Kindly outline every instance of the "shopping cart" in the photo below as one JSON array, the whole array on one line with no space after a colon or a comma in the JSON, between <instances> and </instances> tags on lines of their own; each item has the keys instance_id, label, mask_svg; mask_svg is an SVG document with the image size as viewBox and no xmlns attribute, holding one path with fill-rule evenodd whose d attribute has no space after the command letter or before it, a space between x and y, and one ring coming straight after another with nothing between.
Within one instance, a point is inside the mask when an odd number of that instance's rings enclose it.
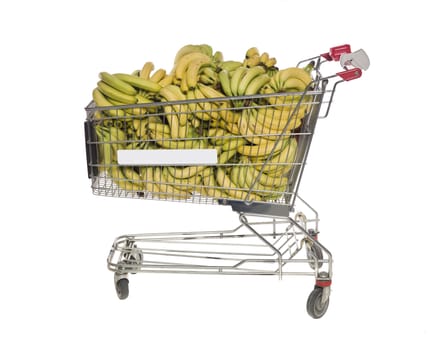
<instances>
[{"instance_id":1,"label":"shopping cart","mask_svg":"<svg viewBox=\"0 0 430 350\"><path fill-rule=\"evenodd\" d=\"M116 291L119 298L124 300L129 294L129 275L141 272L241 275L302 275L315 277L315 285L307 301L307 311L314 319L323 316L328 308L332 275L332 253L318 240L318 212L299 196L298 190L317 121L328 115L338 83L358 78L369 64L365 51L351 52L349 44L333 48L327 53L298 62L298 67L312 65L313 81L301 92L270 93L247 96L198 98L185 100L105 107L96 107L93 101L86 107L85 133L88 174L93 194L103 196L206 204L229 205L239 216L238 226L228 230L150 233L120 236L115 239L107 260L109 270L113 271ZM330 61L340 61L343 71L326 76L321 75L322 64ZM299 205L303 206L302 211L295 209Z\"/></svg>"}]
</instances>

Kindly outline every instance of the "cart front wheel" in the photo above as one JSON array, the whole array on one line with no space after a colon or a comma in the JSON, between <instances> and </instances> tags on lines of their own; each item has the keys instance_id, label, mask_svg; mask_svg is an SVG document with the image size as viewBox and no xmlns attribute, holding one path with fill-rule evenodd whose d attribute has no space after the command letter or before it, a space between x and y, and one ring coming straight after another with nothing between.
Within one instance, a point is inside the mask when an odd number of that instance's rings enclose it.
<instances>
[{"instance_id":1,"label":"cart front wheel","mask_svg":"<svg viewBox=\"0 0 430 350\"><path fill-rule=\"evenodd\" d=\"M324 298L324 288L330 287L320 287L316 286L309 296L307 302L307 311L310 316L315 319L321 318L326 312L328 308L329 304L329 297Z\"/></svg>"},{"instance_id":2,"label":"cart front wheel","mask_svg":"<svg viewBox=\"0 0 430 350\"><path fill-rule=\"evenodd\" d=\"M122 278L118 280L117 280L115 284L117 295L120 300L123 300L127 298L129 294L129 280L126 278Z\"/></svg>"}]
</instances>

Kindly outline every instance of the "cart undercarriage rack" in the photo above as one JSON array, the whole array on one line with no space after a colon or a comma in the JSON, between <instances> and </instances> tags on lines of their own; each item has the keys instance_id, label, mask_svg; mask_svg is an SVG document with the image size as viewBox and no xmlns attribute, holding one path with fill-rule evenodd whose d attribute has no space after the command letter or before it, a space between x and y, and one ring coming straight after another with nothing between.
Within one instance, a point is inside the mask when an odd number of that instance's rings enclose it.
<instances>
[{"instance_id":1,"label":"cart undercarriage rack","mask_svg":"<svg viewBox=\"0 0 430 350\"><path fill-rule=\"evenodd\" d=\"M341 82L358 78L368 66L368 59L362 49L352 54L348 45L332 48L328 53L299 62L298 67L311 64L312 78L309 84L301 91L229 97L222 96L127 105L97 107L93 101L88 105L85 129L88 174L94 194L102 196L223 205L229 205L239 216L238 226L232 229L191 232L165 232L122 235L116 238L107 259L108 267L114 274L115 289L120 300L129 296L129 275L139 273L174 273L240 275L272 275L277 276L300 275L314 277L314 287L307 300L307 311L312 318L321 318L328 308L332 278L332 254L319 240L318 213L297 194L317 120L328 115L336 87ZM342 72L324 77L320 72L322 63L339 60L344 68Z\"/></svg>"}]
</instances>

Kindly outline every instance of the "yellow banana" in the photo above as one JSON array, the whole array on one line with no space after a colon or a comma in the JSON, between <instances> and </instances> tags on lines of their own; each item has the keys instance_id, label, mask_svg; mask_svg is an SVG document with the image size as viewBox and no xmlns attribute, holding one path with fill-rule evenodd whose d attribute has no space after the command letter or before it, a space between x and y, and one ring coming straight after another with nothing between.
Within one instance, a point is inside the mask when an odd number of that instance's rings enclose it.
<instances>
[{"instance_id":1,"label":"yellow banana","mask_svg":"<svg viewBox=\"0 0 430 350\"><path fill-rule=\"evenodd\" d=\"M223 167L218 167L216 171L216 180L220 187L231 197L236 199L253 201L262 199L259 196L253 193L249 193L239 188L234 184L229 175L228 175Z\"/></svg>"},{"instance_id":2,"label":"yellow banana","mask_svg":"<svg viewBox=\"0 0 430 350\"><path fill-rule=\"evenodd\" d=\"M166 74L166 70L162 68L161 68L157 70L150 76L150 78L149 79L154 82L156 83L160 83L160 82L164 77L165 79Z\"/></svg>"},{"instance_id":3,"label":"yellow banana","mask_svg":"<svg viewBox=\"0 0 430 350\"><path fill-rule=\"evenodd\" d=\"M181 91L180 87L173 85L166 85L160 89L159 94L162 97L167 101L171 102L174 101L183 101L187 99L186 95ZM177 116L179 119L180 125L185 125L187 121L189 112L188 108L186 104L172 104L174 105L165 106L165 111L168 106L170 112L170 107L177 112Z\"/></svg>"},{"instance_id":4,"label":"yellow banana","mask_svg":"<svg viewBox=\"0 0 430 350\"><path fill-rule=\"evenodd\" d=\"M258 189L265 190L276 187L286 186L288 182L288 178L284 176L273 177L265 173L258 170L254 167L252 163L249 159L245 158L245 164L248 164L247 169L246 178L246 182L248 186L256 185L259 187L254 187L254 189ZM257 181L258 178L258 183Z\"/></svg>"},{"instance_id":5,"label":"yellow banana","mask_svg":"<svg viewBox=\"0 0 430 350\"><path fill-rule=\"evenodd\" d=\"M197 59L192 61L191 61L187 68L186 72L184 76L186 78L188 89L192 89L196 87L197 83L199 80L200 70L204 63L202 60Z\"/></svg>"},{"instance_id":6,"label":"yellow banana","mask_svg":"<svg viewBox=\"0 0 430 350\"><path fill-rule=\"evenodd\" d=\"M286 174L292 167L296 156L297 148L297 142L295 138L290 138L288 142L281 152L275 155L269 159L265 159L264 161L260 161L260 163L255 162L255 168L258 170L262 170L265 172L275 172L279 170L282 174Z\"/></svg>"},{"instance_id":7,"label":"yellow banana","mask_svg":"<svg viewBox=\"0 0 430 350\"><path fill-rule=\"evenodd\" d=\"M173 167L163 167L163 174L168 184L176 188L181 191L185 191L190 193L195 190L196 186L201 185L201 178L200 173L197 173L192 176L184 178L179 178L174 176L176 168L172 171L171 168Z\"/></svg>"},{"instance_id":8,"label":"yellow banana","mask_svg":"<svg viewBox=\"0 0 430 350\"><path fill-rule=\"evenodd\" d=\"M230 123L234 124L238 122L239 118L240 118L241 112L232 110L227 103L222 103L218 112L219 116L224 120L229 123Z\"/></svg>"},{"instance_id":9,"label":"yellow banana","mask_svg":"<svg viewBox=\"0 0 430 350\"><path fill-rule=\"evenodd\" d=\"M231 134L226 130L222 128L210 128L207 133L207 137L209 137L212 144L217 145L221 145L225 143L226 138L228 138Z\"/></svg>"},{"instance_id":10,"label":"yellow banana","mask_svg":"<svg viewBox=\"0 0 430 350\"><path fill-rule=\"evenodd\" d=\"M272 57L268 59L265 64L267 68L270 68L275 67L275 66L277 62L276 58Z\"/></svg>"},{"instance_id":11,"label":"yellow banana","mask_svg":"<svg viewBox=\"0 0 430 350\"><path fill-rule=\"evenodd\" d=\"M157 183L158 189L159 187L159 191L158 198L175 199L185 199L190 197L190 193L188 191L180 190L173 186L168 184L168 180L165 176L165 171L162 171L161 167L154 167L153 174L154 179Z\"/></svg>"},{"instance_id":12,"label":"yellow banana","mask_svg":"<svg viewBox=\"0 0 430 350\"><path fill-rule=\"evenodd\" d=\"M243 63L244 66L248 68L251 68L256 66L260 64L260 57L259 55L255 55L245 59Z\"/></svg>"},{"instance_id":13,"label":"yellow banana","mask_svg":"<svg viewBox=\"0 0 430 350\"><path fill-rule=\"evenodd\" d=\"M171 84L170 84L161 88L158 93L162 97L167 101L177 101L186 100L186 97L178 86Z\"/></svg>"},{"instance_id":14,"label":"yellow banana","mask_svg":"<svg viewBox=\"0 0 430 350\"><path fill-rule=\"evenodd\" d=\"M217 106L213 103L207 102L204 100L208 97L202 92L202 86L206 87L206 85L202 84L198 84L197 88L194 91L195 98L201 100L198 102L198 106L200 110L209 116L209 119L205 118L200 118L206 120L210 120L213 109Z\"/></svg>"},{"instance_id":15,"label":"yellow banana","mask_svg":"<svg viewBox=\"0 0 430 350\"><path fill-rule=\"evenodd\" d=\"M167 75L167 74L157 83L162 87L164 87L172 84L174 79L173 75Z\"/></svg>"},{"instance_id":16,"label":"yellow banana","mask_svg":"<svg viewBox=\"0 0 430 350\"><path fill-rule=\"evenodd\" d=\"M306 88L306 84L301 80L297 78L292 77L284 81L281 87L284 91L290 91L294 90L300 92L300 91L304 91Z\"/></svg>"},{"instance_id":17,"label":"yellow banana","mask_svg":"<svg viewBox=\"0 0 430 350\"><path fill-rule=\"evenodd\" d=\"M233 123L227 122L221 119L220 121L220 125L225 128L230 132L235 135L240 135L240 131L238 127L237 123Z\"/></svg>"},{"instance_id":18,"label":"yellow banana","mask_svg":"<svg viewBox=\"0 0 430 350\"><path fill-rule=\"evenodd\" d=\"M246 142L246 140L242 137L233 136L229 138L222 144L222 151L237 150L238 147L245 144Z\"/></svg>"},{"instance_id":19,"label":"yellow banana","mask_svg":"<svg viewBox=\"0 0 430 350\"><path fill-rule=\"evenodd\" d=\"M259 144L255 145L243 145L238 147L237 150L240 153L246 156L264 156L269 155L273 152L275 153L284 148L286 140L285 139L278 141L279 140L273 141L263 139Z\"/></svg>"},{"instance_id":20,"label":"yellow banana","mask_svg":"<svg viewBox=\"0 0 430 350\"><path fill-rule=\"evenodd\" d=\"M264 73L259 75L253 79L252 80L247 86L244 92L242 93L245 95L254 95L258 94L261 88L271 80L270 76L268 74ZM260 66L256 66L255 68L256 68Z\"/></svg>"},{"instance_id":21,"label":"yellow banana","mask_svg":"<svg viewBox=\"0 0 430 350\"><path fill-rule=\"evenodd\" d=\"M290 68L279 70L277 74L278 76L279 81L283 86L283 83L289 79L294 78L301 80L304 84L304 86L306 86L312 82L312 76L307 71L302 68L296 67L290 67Z\"/></svg>"},{"instance_id":22,"label":"yellow banana","mask_svg":"<svg viewBox=\"0 0 430 350\"><path fill-rule=\"evenodd\" d=\"M154 177L154 173L155 167L142 167L141 170L145 169L144 170L144 175L142 172L141 175L142 178L145 183L145 189L149 192L150 192L153 197L153 198L158 196L157 195L161 193L159 186L159 185Z\"/></svg>"},{"instance_id":23,"label":"yellow banana","mask_svg":"<svg viewBox=\"0 0 430 350\"><path fill-rule=\"evenodd\" d=\"M204 186L202 186L201 190L204 195L208 197L217 198L225 198L226 194L221 187L217 184L214 173L214 168L210 167L205 170L202 175L202 182Z\"/></svg>"},{"instance_id":24,"label":"yellow banana","mask_svg":"<svg viewBox=\"0 0 430 350\"><path fill-rule=\"evenodd\" d=\"M203 94L206 98L222 98L227 97L219 91L209 86L199 83L197 85L199 89Z\"/></svg>"},{"instance_id":25,"label":"yellow banana","mask_svg":"<svg viewBox=\"0 0 430 350\"><path fill-rule=\"evenodd\" d=\"M260 56L260 62L265 65L266 65L266 64L269 59L269 54L267 52L263 52Z\"/></svg>"},{"instance_id":26,"label":"yellow banana","mask_svg":"<svg viewBox=\"0 0 430 350\"><path fill-rule=\"evenodd\" d=\"M195 127L196 120L204 120L206 121L211 120L211 117L199 103L190 102L187 107L188 107L189 112L188 119L192 121L192 125ZM199 98L196 95L196 91L199 89L196 89L192 90L188 90L186 95L188 100L194 100ZM198 128L201 125L197 125Z\"/></svg>"},{"instance_id":27,"label":"yellow banana","mask_svg":"<svg viewBox=\"0 0 430 350\"><path fill-rule=\"evenodd\" d=\"M248 69L241 79L237 88L237 95L239 96L244 95L246 90L248 86L254 78L265 73L265 69L261 66L255 66L253 67Z\"/></svg>"},{"instance_id":28,"label":"yellow banana","mask_svg":"<svg viewBox=\"0 0 430 350\"><path fill-rule=\"evenodd\" d=\"M171 134L172 137L176 139L177 138L181 139L187 137L187 118L186 114L177 114L174 110L172 106L168 105L164 107L165 115L165 117L168 122L170 126ZM181 119L185 118L185 122L184 123Z\"/></svg>"},{"instance_id":29,"label":"yellow banana","mask_svg":"<svg viewBox=\"0 0 430 350\"><path fill-rule=\"evenodd\" d=\"M255 125L253 125L250 121L251 115L251 111L244 109L240 118L237 123L240 134L247 140L253 144L257 144L256 145L267 142L267 139L263 138L263 135L257 135L255 131Z\"/></svg>"},{"instance_id":30,"label":"yellow banana","mask_svg":"<svg viewBox=\"0 0 430 350\"><path fill-rule=\"evenodd\" d=\"M96 87L93 91L92 96L95 103L97 107L110 107L114 105L106 99L106 98L101 91L97 88ZM115 117L118 116L124 116L125 114L124 110L120 109L108 109L104 111L104 112L111 116Z\"/></svg>"},{"instance_id":31,"label":"yellow banana","mask_svg":"<svg viewBox=\"0 0 430 350\"><path fill-rule=\"evenodd\" d=\"M172 72L177 79L183 79L190 64L190 63L194 61L200 63L198 64L210 63L211 61L211 57L203 53L199 52L193 52L188 54L187 54L179 59L179 60L174 68L174 72Z\"/></svg>"},{"instance_id":32,"label":"yellow banana","mask_svg":"<svg viewBox=\"0 0 430 350\"><path fill-rule=\"evenodd\" d=\"M231 180L236 186L242 188L240 189L245 189L244 187L240 185L241 181L240 179L241 173L241 168L242 160L240 160L238 164L231 167L230 174L230 178Z\"/></svg>"},{"instance_id":33,"label":"yellow banana","mask_svg":"<svg viewBox=\"0 0 430 350\"><path fill-rule=\"evenodd\" d=\"M197 44L199 45L191 44L187 44L189 45L185 45L178 50L175 56L174 63L175 64L177 64L180 59L184 56L194 52L198 52L203 53L208 56L212 56L212 48L210 45L206 44Z\"/></svg>"},{"instance_id":34,"label":"yellow banana","mask_svg":"<svg viewBox=\"0 0 430 350\"><path fill-rule=\"evenodd\" d=\"M230 149L230 150L222 152L220 154L218 158L218 164L225 164L233 159L237 152L236 149Z\"/></svg>"},{"instance_id":35,"label":"yellow banana","mask_svg":"<svg viewBox=\"0 0 430 350\"><path fill-rule=\"evenodd\" d=\"M168 167L169 172L173 178L178 179L182 179L180 180L192 178L201 173L208 167L206 166L190 166L186 167Z\"/></svg>"},{"instance_id":36,"label":"yellow banana","mask_svg":"<svg viewBox=\"0 0 430 350\"><path fill-rule=\"evenodd\" d=\"M245 58L249 58L257 55L258 56L259 56L259 52L258 48L254 47L251 47L246 51Z\"/></svg>"},{"instance_id":37,"label":"yellow banana","mask_svg":"<svg viewBox=\"0 0 430 350\"><path fill-rule=\"evenodd\" d=\"M301 121L306 112L302 109L297 112L299 113L292 113L292 111L279 111L273 108L267 108L265 111L261 110L257 110L255 130L260 133L267 134L278 133L282 132L286 128L285 132L288 132L295 129L301 125Z\"/></svg>"},{"instance_id":38,"label":"yellow banana","mask_svg":"<svg viewBox=\"0 0 430 350\"><path fill-rule=\"evenodd\" d=\"M151 72L153 71L155 67L153 63L149 61L145 63L140 71L139 76L140 78L148 80L150 77Z\"/></svg>"},{"instance_id":39,"label":"yellow banana","mask_svg":"<svg viewBox=\"0 0 430 350\"><path fill-rule=\"evenodd\" d=\"M139 175L135 172L129 168L122 169L118 166L112 166L109 171L112 180L119 188L128 192L140 191L144 191L144 188ZM123 171L127 171L128 175L131 176L131 181L130 178L124 175Z\"/></svg>"},{"instance_id":40,"label":"yellow banana","mask_svg":"<svg viewBox=\"0 0 430 350\"><path fill-rule=\"evenodd\" d=\"M153 122L147 122L146 127L151 131L156 134L164 134L165 136L165 138L170 138L171 133L171 129L169 125L161 123Z\"/></svg>"},{"instance_id":41,"label":"yellow banana","mask_svg":"<svg viewBox=\"0 0 430 350\"><path fill-rule=\"evenodd\" d=\"M133 123L134 132L138 138L146 139L147 135L147 130L148 120L147 118L137 119L139 118L134 118L132 123Z\"/></svg>"},{"instance_id":42,"label":"yellow banana","mask_svg":"<svg viewBox=\"0 0 430 350\"><path fill-rule=\"evenodd\" d=\"M190 149L197 148L201 144L197 141L193 140L189 140L179 141L171 139L167 139L163 137L165 135L159 133L151 132L153 139L157 144L163 148L168 149Z\"/></svg>"}]
</instances>

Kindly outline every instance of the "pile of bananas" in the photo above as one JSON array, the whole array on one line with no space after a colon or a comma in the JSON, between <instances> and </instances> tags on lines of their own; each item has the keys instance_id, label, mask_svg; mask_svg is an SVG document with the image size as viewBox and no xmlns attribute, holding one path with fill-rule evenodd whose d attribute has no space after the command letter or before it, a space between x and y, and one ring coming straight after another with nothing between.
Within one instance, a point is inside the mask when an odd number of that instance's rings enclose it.
<instances>
[{"instance_id":1,"label":"pile of bananas","mask_svg":"<svg viewBox=\"0 0 430 350\"><path fill-rule=\"evenodd\" d=\"M288 175L294 163L297 150L297 139L291 132L299 127L308 110L308 97L301 93L312 86L312 63L304 68L292 67L280 70L276 65L276 59L254 47L247 50L242 61L224 60L221 51L214 52L209 44L183 46L177 52L170 73L162 68L155 70L155 65L149 61L130 74L101 72L92 96L97 109L92 118L99 143L100 171L105 171L121 189L157 198L187 199L197 195L218 199L227 198L255 201L267 201L280 199L288 187ZM217 166L119 166L116 155L119 149L209 149L217 149L218 161ZM285 91L292 94L275 95Z\"/></svg>"}]
</instances>

